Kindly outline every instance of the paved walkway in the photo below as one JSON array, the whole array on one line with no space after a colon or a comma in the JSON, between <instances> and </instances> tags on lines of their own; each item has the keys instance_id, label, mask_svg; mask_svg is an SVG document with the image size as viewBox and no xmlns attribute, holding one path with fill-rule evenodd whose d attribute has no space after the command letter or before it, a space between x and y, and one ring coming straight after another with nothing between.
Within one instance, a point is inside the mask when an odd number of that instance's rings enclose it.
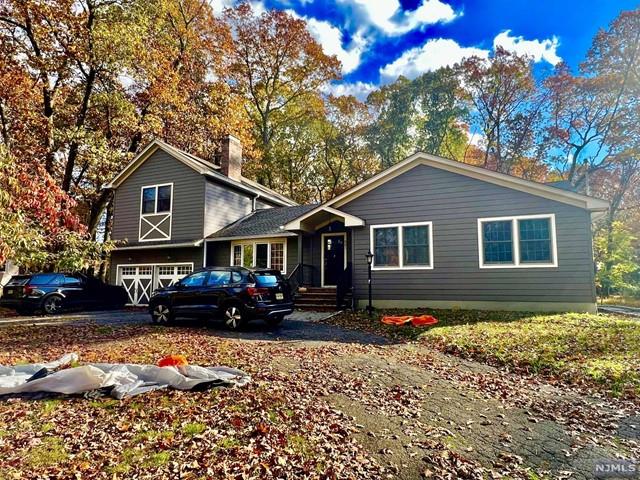
<instances>
[{"instance_id":1,"label":"paved walkway","mask_svg":"<svg viewBox=\"0 0 640 480\"><path fill-rule=\"evenodd\" d=\"M625 315L633 317L637 317L640 318L640 308L614 305L599 305L597 309L601 312L618 314Z\"/></svg>"}]
</instances>

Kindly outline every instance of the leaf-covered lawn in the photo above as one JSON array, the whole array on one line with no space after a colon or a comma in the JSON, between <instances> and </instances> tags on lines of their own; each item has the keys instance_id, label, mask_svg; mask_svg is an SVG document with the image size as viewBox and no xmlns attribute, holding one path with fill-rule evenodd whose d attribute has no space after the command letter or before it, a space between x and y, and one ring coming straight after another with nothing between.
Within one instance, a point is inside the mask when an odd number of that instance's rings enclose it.
<instances>
[{"instance_id":1,"label":"leaf-covered lawn","mask_svg":"<svg viewBox=\"0 0 640 480\"><path fill-rule=\"evenodd\" d=\"M378 312L371 318L362 313L348 313L333 319L333 323L361 328L383 334L391 338L420 340L443 351L495 364L512 366L524 372L538 373L570 383L588 384L615 396L623 395L636 396L640 393L640 321L622 316L569 313L565 314L539 314L516 312L493 312L462 310L421 310L419 314L428 313L439 319L439 324L429 328L397 327L383 325L379 321L383 314L414 314L418 312L393 310Z\"/></svg>"},{"instance_id":2,"label":"leaf-covered lawn","mask_svg":"<svg viewBox=\"0 0 640 480\"><path fill-rule=\"evenodd\" d=\"M252 382L247 387L200 392L158 391L123 400L72 398L37 400L14 399L0 402L0 479L11 478L319 478L379 478L383 471L349 436L349 418L318 398L330 393L322 382L309 383L298 374L287 374L286 363L299 356L313 361L314 350L283 347L271 342L243 342L218 338L206 329L90 326L76 327L8 327L2 329L0 340L0 364L53 360L66 352L79 352L81 362L115 362L156 363L164 354L177 353L186 355L191 364L226 365L243 369L252 375ZM322 361L321 352L317 350L319 365Z\"/></svg>"},{"instance_id":3,"label":"leaf-covered lawn","mask_svg":"<svg viewBox=\"0 0 640 480\"><path fill-rule=\"evenodd\" d=\"M305 328L321 330L327 338L304 341L287 339L287 325L264 336L272 341L251 339L251 335L228 338L215 328L77 325L15 326L0 328L0 365L49 360L68 352L78 352L81 362L123 362L154 363L167 354L184 354L192 364L232 366L252 374L252 382L245 387L201 392L157 391L127 399L68 397L36 400L0 399L0 479L133 478L143 479L202 478L260 479L413 479L559 478L574 472L577 478L589 478L595 461L604 458L638 458L640 450L636 428L640 407L635 399L590 398L578 389L550 384L541 376L532 377L443 354L430 346L434 341L381 343L379 338L308 322ZM365 318L341 316L335 322L357 321L377 330L416 337L425 331L385 330ZM469 321L469 312L443 312L438 316L453 329ZM526 317L511 314L511 323L523 321Z\"/></svg>"}]
</instances>

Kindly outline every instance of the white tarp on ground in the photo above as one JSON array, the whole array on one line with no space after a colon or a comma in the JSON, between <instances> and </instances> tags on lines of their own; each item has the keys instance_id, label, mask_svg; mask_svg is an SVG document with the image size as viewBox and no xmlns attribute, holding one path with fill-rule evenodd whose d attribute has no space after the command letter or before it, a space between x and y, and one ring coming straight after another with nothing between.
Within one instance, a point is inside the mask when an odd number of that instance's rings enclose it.
<instances>
[{"instance_id":1,"label":"white tarp on ground","mask_svg":"<svg viewBox=\"0 0 640 480\"><path fill-rule=\"evenodd\" d=\"M210 386L234 385L242 386L250 382L250 376L243 371L227 367L204 367L192 365L173 367L160 367L153 365L96 363L70 368L60 368L78 361L78 356L74 353L70 353L53 362L10 366L0 366L0 395L40 392L50 392L66 394L73 394L111 387L110 395L118 399L152 390L169 387L182 390L188 390ZM43 377L27 381L44 368L53 372Z\"/></svg>"}]
</instances>

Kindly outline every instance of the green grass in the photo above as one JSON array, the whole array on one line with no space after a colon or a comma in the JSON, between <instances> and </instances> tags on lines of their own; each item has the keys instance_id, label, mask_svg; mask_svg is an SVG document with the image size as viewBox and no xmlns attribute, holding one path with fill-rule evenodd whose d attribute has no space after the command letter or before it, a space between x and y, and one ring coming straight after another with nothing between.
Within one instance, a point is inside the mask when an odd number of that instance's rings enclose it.
<instances>
[{"instance_id":1,"label":"green grass","mask_svg":"<svg viewBox=\"0 0 640 480\"><path fill-rule=\"evenodd\" d=\"M183 425L182 429L183 433L189 436L193 436L198 435L202 433L206 430L206 425L205 425L201 423L188 423L184 425Z\"/></svg>"},{"instance_id":2,"label":"green grass","mask_svg":"<svg viewBox=\"0 0 640 480\"><path fill-rule=\"evenodd\" d=\"M372 319L363 313L345 314L334 322L347 326L354 326L378 333L397 340L419 340L447 352L495 364L509 365L523 371L561 378L567 382L587 382L614 396L627 395L640 396L640 321L622 316L574 313L558 314L542 314L519 312L500 312L461 310L423 310L419 312L393 310L377 312ZM380 323L380 317L385 314L433 314L440 322L432 327L415 328L408 326L399 327L387 326Z\"/></svg>"},{"instance_id":3,"label":"green grass","mask_svg":"<svg viewBox=\"0 0 640 480\"><path fill-rule=\"evenodd\" d=\"M67 460L68 454L66 449L63 444L61 439L54 437L44 438L42 444L30 449L27 455L27 462L34 467L47 467L59 464Z\"/></svg>"},{"instance_id":4,"label":"green grass","mask_svg":"<svg viewBox=\"0 0 640 480\"><path fill-rule=\"evenodd\" d=\"M48 415L52 413L60 406L61 402L61 400L57 399L48 399L50 400L45 400L41 402L41 413L44 415Z\"/></svg>"}]
</instances>

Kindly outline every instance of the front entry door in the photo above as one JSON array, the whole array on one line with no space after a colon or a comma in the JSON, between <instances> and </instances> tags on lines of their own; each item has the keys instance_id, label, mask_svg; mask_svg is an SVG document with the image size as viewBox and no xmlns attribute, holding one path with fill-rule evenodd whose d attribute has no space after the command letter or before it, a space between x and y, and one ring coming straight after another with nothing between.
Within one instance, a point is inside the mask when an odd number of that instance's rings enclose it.
<instances>
[{"instance_id":1,"label":"front entry door","mask_svg":"<svg viewBox=\"0 0 640 480\"><path fill-rule=\"evenodd\" d=\"M346 233L340 233L338 234L322 234L322 252L323 256L322 275L322 287L336 286L346 267Z\"/></svg>"}]
</instances>

